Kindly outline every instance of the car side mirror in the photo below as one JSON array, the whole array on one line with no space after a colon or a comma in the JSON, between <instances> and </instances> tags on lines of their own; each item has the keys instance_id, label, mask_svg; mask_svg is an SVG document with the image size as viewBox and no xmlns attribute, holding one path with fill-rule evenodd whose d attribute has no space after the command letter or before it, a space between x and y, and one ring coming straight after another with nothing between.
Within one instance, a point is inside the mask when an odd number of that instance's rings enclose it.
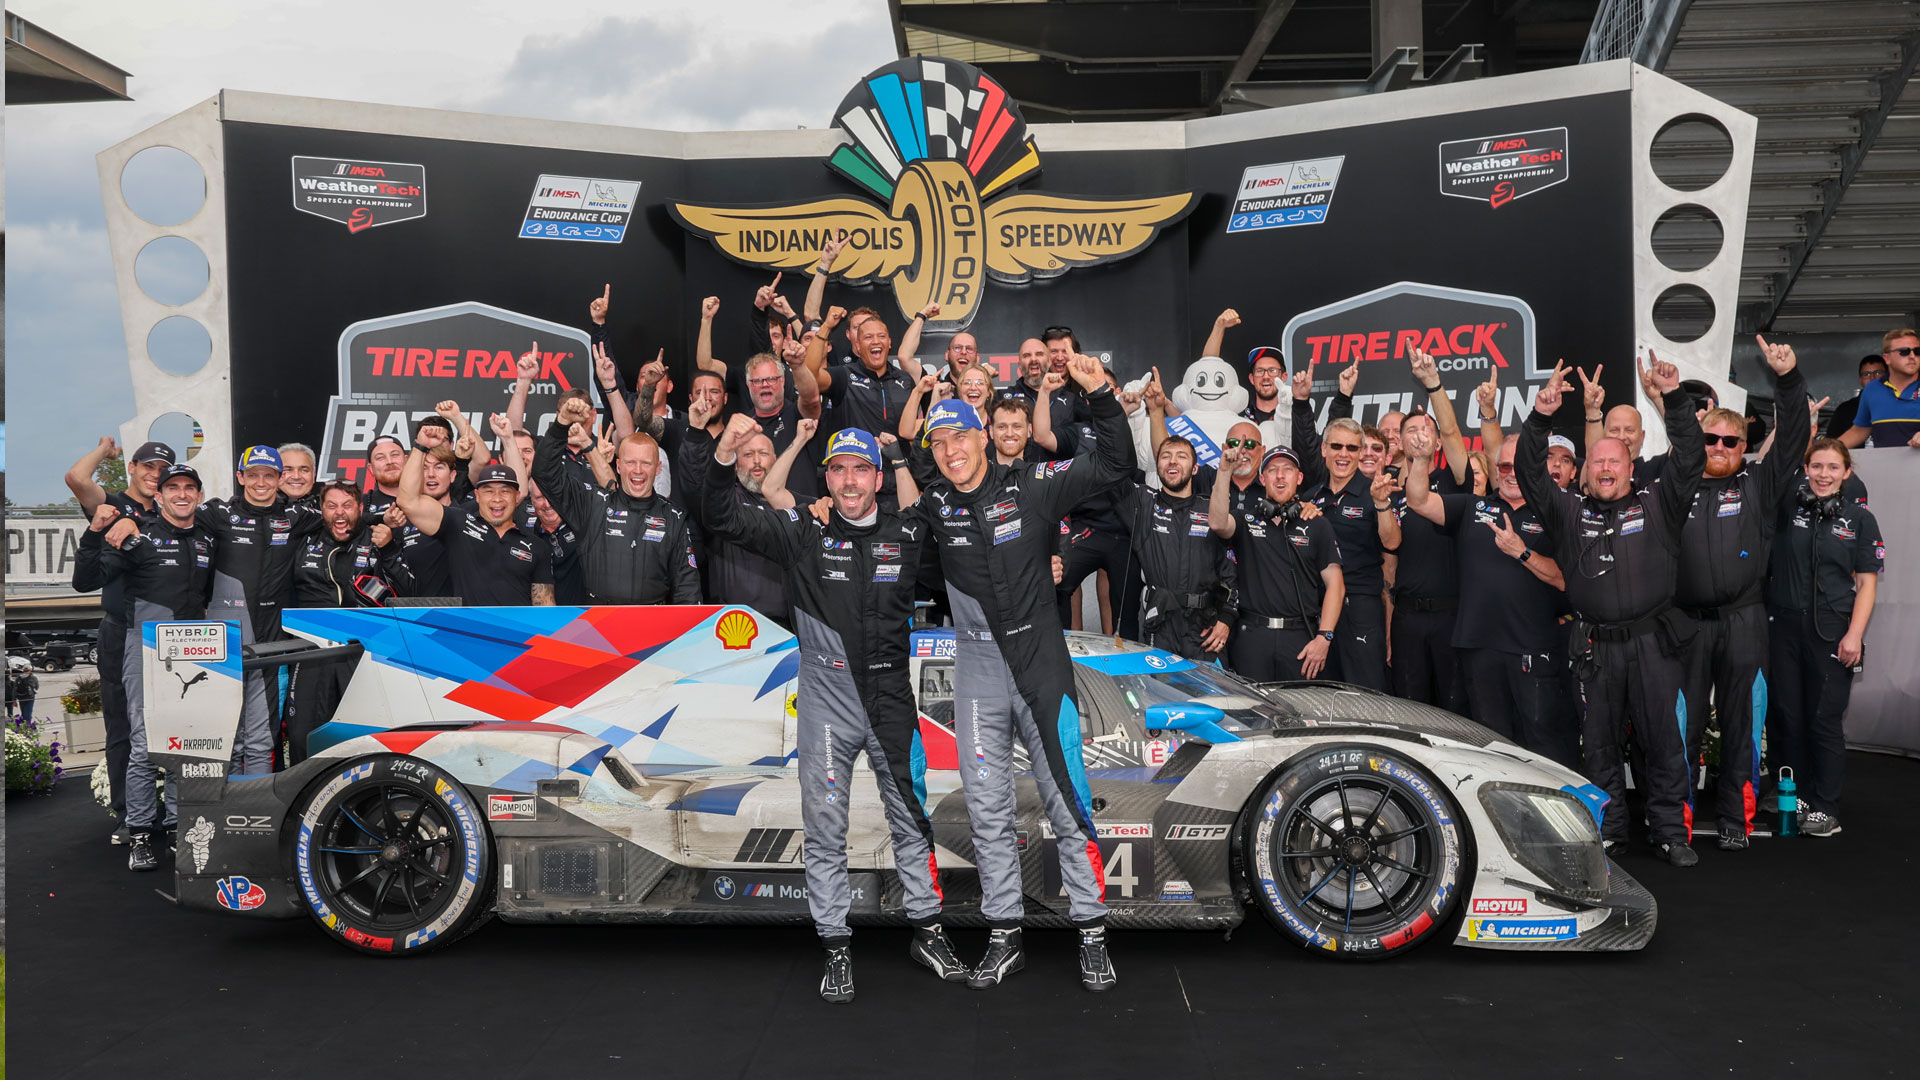
<instances>
[{"instance_id":1,"label":"car side mirror","mask_svg":"<svg viewBox=\"0 0 1920 1080\"><path fill-rule=\"evenodd\" d=\"M1175 702L1149 705L1144 711L1144 726L1150 730L1179 730L1214 743L1237 741L1237 737L1226 731L1221 725L1226 716L1222 709L1199 702Z\"/></svg>"}]
</instances>

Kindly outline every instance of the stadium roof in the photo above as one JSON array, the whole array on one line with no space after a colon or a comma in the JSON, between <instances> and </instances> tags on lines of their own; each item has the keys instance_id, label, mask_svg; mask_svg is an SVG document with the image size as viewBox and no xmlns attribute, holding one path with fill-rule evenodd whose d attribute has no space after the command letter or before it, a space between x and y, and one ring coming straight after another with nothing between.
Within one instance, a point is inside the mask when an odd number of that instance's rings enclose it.
<instances>
[{"instance_id":1,"label":"stadium roof","mask_svg":"<svg viewBox=\"0 0 1920 1080\"><path fill-rule=\"evenodd\" d=\"M10 105L132 100L126 90L129 73L48 32L11 11L6 16L6 102Z\"/></svg>"}]
</instances>

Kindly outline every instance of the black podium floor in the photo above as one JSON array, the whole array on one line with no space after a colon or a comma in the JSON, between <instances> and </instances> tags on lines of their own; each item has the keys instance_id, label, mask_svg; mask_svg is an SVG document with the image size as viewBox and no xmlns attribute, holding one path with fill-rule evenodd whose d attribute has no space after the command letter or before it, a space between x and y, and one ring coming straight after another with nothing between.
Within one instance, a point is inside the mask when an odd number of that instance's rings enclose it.
<instances>
[{"instance_id":1,"label":"black podium floor","mask_svg":"<svg viewBox=\"0 0 1920 1080\"><path fill-rule=\"evenodd\" d=\"M8 801L9 1065L17 1078L154 1076L303 1077L398 1075L495 1077L1113 1077L1913 1075L1920 1069L1920 957L1913 931L1920 880L1912 822L1920 762L1851 754L1844 834L1829 840L1759 840L1749 852L1727 855L1702 842L1700 867L1674 871L1641 850L1622 863L1660 899L1660 932L1645 952L1618 956L1497 955L1435 943L1383 964L1327 962L1288 944L1256 916L1228 941L1216 934L1115 933L1119 989L1097 998L1078 988L1070 935L1031 932L1029 968L992 993L941 984L906 960L904 931L856 931L858 1002L829 1007L816 997L820 954L807 930L488 927L444 953L390 961L352 956L304 921L251 925L177 911L152 892L167 876L130 874L82 780L67 781L53 798ZM955 935L968 958L981 949L982 933Z\"/></svg>"}]
</instances>

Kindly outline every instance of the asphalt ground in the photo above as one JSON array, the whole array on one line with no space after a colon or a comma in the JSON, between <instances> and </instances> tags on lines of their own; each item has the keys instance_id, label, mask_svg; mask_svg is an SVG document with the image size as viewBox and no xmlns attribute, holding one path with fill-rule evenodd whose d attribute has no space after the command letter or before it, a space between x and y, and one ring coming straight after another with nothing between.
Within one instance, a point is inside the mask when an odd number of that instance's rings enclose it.
<instances>
[{"instance_id":1,"label":"asphalt ground","mask_svg":"<svg viewBox=\"0 0 1920 1080\"><path fill-rule=\"evenodd\" d=\"M1911 914L1920 885L1911 820L1920 761L1851 754L1842 835L1829 839L1757 839L1749 852L1723 853L1702 837L1698 868L1675 871L1638 845L1621 863L1659 898L1660 929L1648 949L1626 955L1496 954L1434 942L1382 964L1350 964L1307 955L1255 915L1228 940L1218 933L1114 932L1119 988L1098 997L1079 989L1071 934L1029 932L1029 968L990 993L940 983L907 960L905 931L855 930L856 1003L831 1007L816 997L822 955L807 929L515 927L495 922L441 954L385 960L352 955L306 921L249 923L178 911L154 893L170 876L130 874L82 780L64 781L54 797L9 799L9 1064L20 1078L156 1075L314 1077L421 1074L493 1077L1053 1077L1913 1076L1920 1056L1920 983ZM982 931L954 935L969 960L984 946Z\"/></svg>"}]
</instances>

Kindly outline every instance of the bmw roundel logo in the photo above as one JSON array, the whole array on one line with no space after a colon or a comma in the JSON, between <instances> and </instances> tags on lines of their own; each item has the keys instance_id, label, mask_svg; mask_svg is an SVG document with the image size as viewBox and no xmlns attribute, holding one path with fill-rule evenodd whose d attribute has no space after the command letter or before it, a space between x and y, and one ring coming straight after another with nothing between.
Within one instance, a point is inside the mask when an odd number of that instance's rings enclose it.
<instances>
[{"instance_id":1,"label":"bmw roundel logo","mask_svg":"<svg viewBox=\"0 0 1920 1080\"><path fill-rule=\"evenodd\" d=\"M1162 669L1166 667L1166 661L1159 656L1150 653L1145 655L1144 660L1147 665L1156 669Z\"/></svg>"},{"instance_id":2,"label":"bmw roundel logo","mask_svg":"<svg viewBox=\"0 0 1920 1080\"><path fill-rule=\"evenodd\" d=\"M947 505L942 505L939 512L941 517L950 517L952 512L952 507Z\"/></svg>"},{"instance_id":3,"label":"bmw roundel logo","mask_svg":"<svg viewBox=\"0 0 1920 1080\"><path fill-rule=\"evenodd\" d=\"M720 876L714 879L713 888L717 897L723 900L730 900L735 892L735 882L728 876Z\"/></svg>"}]
</instances>

